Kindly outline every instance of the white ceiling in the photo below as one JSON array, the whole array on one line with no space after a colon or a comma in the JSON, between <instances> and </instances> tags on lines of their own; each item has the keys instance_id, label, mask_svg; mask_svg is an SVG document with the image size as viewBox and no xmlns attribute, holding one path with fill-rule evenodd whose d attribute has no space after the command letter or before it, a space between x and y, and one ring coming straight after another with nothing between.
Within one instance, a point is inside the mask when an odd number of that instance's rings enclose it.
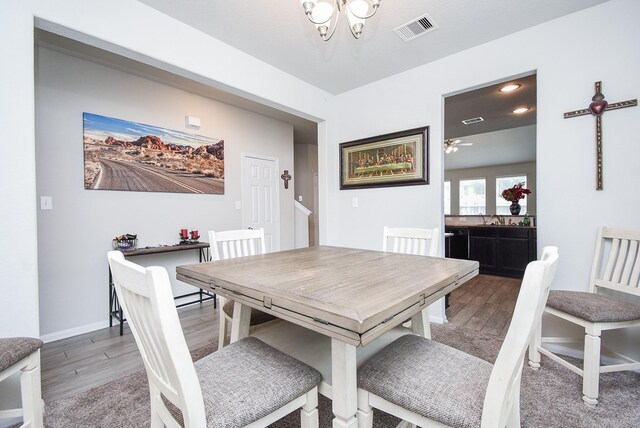
<instances>
[{"instance_id":1,"label":"white ceiling","mask_svg":"<svg viewBox=\"0 0 640 428\"><path fill-rule=\"evenodd\" d=\"M383 0L377 15L366 22L362 38L357 40L352 37L343 16L333 38L328 43L321 40L314 26L306 18L299 0L138 0L255 57L328 92L338 94L515 32L603 2L608 0ZM406 44L392 30L426 13L439 28Z\"/></svg>"},{"instance_id":2,"label":"white ceiling","mask_svg":"<svg viewBox=\"0 0 640 428\"><path fill-rule=\"evenodd\" d=\"M444 167L447 171L452 170L529 162L534 162L536 158L536 125L530 125L521 127L467 136L461 139L463 143L474 143L470 146L459 146L457 151L444 155L445 162Z\"/></svg>"}]
</instances>

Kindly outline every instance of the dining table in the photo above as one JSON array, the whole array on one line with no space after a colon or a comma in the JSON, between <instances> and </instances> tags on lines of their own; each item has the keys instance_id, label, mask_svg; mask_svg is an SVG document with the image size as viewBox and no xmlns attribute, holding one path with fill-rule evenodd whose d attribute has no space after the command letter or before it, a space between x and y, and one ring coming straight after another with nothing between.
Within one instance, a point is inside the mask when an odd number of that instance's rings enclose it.
<instances>
[{"instance_id":1,"label":"dining table","mask_svg":"<svg viewBox=\"0 0 640 428\"><path fill-rule=\"evenodd\" d=\"M249 335L250 314L252 307L330 338L331 393L334 428L357 428L357 372L356 349L368 345L410 319L413 331L424 336L429 336L428 306L477 275L479 264L475 261L402 254L363 249L326 246L309 247L231 259L177 266L177 279L228 298L235 302L231 336L231 343Z\"/></svg>"}]
</instances>

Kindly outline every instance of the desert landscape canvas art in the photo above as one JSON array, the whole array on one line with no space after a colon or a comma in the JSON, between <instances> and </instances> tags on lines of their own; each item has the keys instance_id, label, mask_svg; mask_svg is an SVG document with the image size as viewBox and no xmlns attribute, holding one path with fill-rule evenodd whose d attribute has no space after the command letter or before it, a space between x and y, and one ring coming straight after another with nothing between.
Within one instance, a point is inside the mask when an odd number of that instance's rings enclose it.
<instances>
[{"instance_id":1,"label":"desert landscape canvas art","mask_svg":"<svg viewBox=\"0 0 640 428\"><path fill-rule=\"evenodd\" d=\"M94 114L84 112L83 116L84 176L84 189L183 193L224 194L224 140Z\"/></svg>"}]
</instances>

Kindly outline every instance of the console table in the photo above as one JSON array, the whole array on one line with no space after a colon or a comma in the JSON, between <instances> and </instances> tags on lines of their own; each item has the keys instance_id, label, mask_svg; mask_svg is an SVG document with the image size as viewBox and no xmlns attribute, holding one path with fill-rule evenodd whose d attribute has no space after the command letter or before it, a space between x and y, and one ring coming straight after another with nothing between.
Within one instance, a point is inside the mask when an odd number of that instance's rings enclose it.
<instances>
[{"instance_id":1,"label":"console table","mask_svg":"<svg viewBox=\"0 0 640 428\"><path fill-rule=\"evenodd\" d=\"M198 250L199 262L208 261L208 255L209 243L205 242L200 242L196 243L180 244L162 246L150 247L121 251L125 258L137 256L149 255L174 252L192 250ZM118 300L110 268L109 269L109 323L112 328L114 319L118 320L120 329L120 336L123 336L123 324L125 320L123 312ZM205 301L213 299L215 309L216 305L216 295L205 290L200 289L198 291L173 297L176 299L199 295L199 299L177 305L178 308L195 303L201 303Z\"/></svg>"}]
</instances>

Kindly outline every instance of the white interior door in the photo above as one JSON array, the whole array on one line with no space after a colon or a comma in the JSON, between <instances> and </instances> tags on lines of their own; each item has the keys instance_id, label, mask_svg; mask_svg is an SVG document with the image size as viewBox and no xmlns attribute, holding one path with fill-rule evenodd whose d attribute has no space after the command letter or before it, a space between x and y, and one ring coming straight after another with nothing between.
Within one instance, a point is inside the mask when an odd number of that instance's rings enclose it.
<instances>
[{"instance_id":1,"label":"white interior door","mask_svg":"<svg viewBox=\"0 0 640 428\"><path fill-rule=\"evenodd\" d=\"M243 228L264 229L266 252L279 251L280 247L279 195L278 186L278 159L269 158L251 155L243 155L243 175L242 206Z\"/></svg>"}]
</instances>

